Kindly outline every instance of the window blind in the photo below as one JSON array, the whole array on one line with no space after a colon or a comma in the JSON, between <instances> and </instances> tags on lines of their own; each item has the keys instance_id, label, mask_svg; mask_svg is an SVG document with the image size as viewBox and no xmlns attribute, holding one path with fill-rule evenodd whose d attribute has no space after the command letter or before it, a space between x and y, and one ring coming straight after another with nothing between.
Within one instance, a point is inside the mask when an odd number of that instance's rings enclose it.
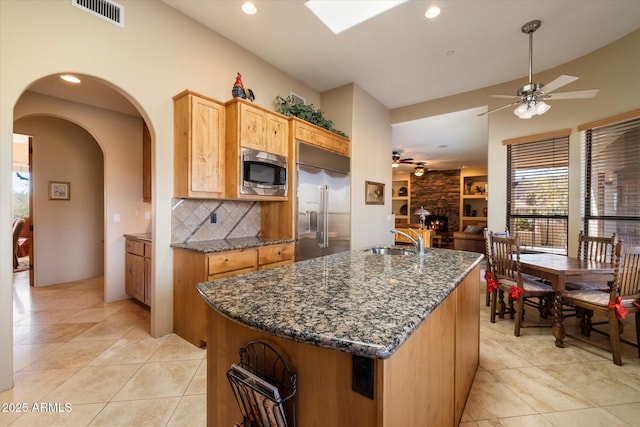
<instances>
[{"instance_id":1,"label":"window blind","mask_svg":"<svg viewBox=\"0 0 640 427\"><path fill-rule=\"evenodd\" d=\"M582 176L584 200L583 211L583 229L587 234L595 236L610 236L615 232L624 244L640 245L640 116L623 122L587 129L582 135L583 161Z\"/></svg>"},{"instance_id":2,"label":"window blind","mask_svg":"<svg viewBox=\"0 0 640 427\"><path fill-rule=\"evenodd\" d=\"M510 232L518 235L524 250L567 254L568 208L569 137L564 136L537 141L518 144L507 145L507 225Z\"/></svg>"}]
</instances>

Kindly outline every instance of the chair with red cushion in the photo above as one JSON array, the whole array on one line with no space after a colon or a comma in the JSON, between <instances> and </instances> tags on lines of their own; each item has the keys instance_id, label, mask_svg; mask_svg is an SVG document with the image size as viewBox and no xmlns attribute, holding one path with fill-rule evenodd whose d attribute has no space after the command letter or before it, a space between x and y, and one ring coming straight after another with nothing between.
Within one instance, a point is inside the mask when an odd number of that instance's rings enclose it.
<instances>
[{"instance_id":1,"label":"chair with red cushion","mask_svg":"<svg viewBox=\"0 0 640 427\"><path fill-rule=\"evenodd\" d=\"M578 258L581 259L595 261L612 263L614 258L615 246L619 242L615 232L611 237L601 237L584 235L582 231L580 231L578 243ZM565 284L565 289L570 290L597 290L606 292L610 292L610 284L602 282L573 282Z\"/></svg>"},{"instance_id":2,"label":"chair with red cushion","mask_svg":"<svg viewBox=\"0 0 640 427\"><path fill-rule=\"evenodd\" d=\"M580 326L581 334L589 337L592 331L597 331L609 336L610 346L608 350L612 352L613 362L617 365L621 365L621 341L638 348L638 358L640 356L640 330L640 247L623 246L619 241L614 250L614 277L610 291L606 293L598 290L567 290L562 295L563 303L579 309L581 316ZM620 336L622 332L622 325L621 320L631 313L635 313L636 343L624 340ZM608 320L600 322L592 322L593 313L603 314ZM592 327L599 324L608 324L608 332L596 330Z\"/></svg>"},{"instance_id":3,"label":"chair with red cushion","mask_svg":"<svg viewBox=\"0 0 640 427\"><path fill-rule=\"evenodd\" d=\"M532 327L551 326L538 323L524 324L525 305L535 307L539 312L541 318L546 318L550 310L550 303L554 296L554 292L551 287L533 279L529 276L523 277L521 271L520 260L519 239L517 235L513 237L499 237L491 232L490 237L490 247L492 255L493 275L493 281L491 300L491 322L495 323L496 314L503 318L508 312L515 320L514 335L519 337L521 328ZM509 300L509 308L504 301L504 293L507 293ZM500 311L497 311L498 300L500 304Z\"/></svg>"}]
</instances>

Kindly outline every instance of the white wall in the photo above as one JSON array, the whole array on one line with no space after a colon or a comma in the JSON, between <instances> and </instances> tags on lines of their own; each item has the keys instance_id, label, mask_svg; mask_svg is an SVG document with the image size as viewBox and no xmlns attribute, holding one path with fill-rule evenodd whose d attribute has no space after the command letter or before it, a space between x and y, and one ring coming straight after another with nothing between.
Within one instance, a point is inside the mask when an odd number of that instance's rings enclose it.
<instances>
[{"instance_id":1,"label":"white wall","mask_svg":"<svg viewBox=\"0 0 640 427\"><path fill-rule=\"evenodd\" d=\"M32 174L33 192L32 214L34 229L34 286L41 286L78 280L103 275L103 159L102 152L94 139L84 130L71 122L51 117L32 116L16 121L14 131L33 136ZM49 200L48 181L70 182L70 200Z\"/></svg>"},{"instance_id":2,"label":"white wall","mask_svg":"<svg viewBox=\"0 0 640 427\"><path fill-rule=\"evenodd\" d=\"M242 72L244 84L256 93L256 104L272 109L276 94L285 96L292 91L304 97L309 104L320 105L320 94L229 41L185 17L161 2L120 0L126 11L126 28L121 28L75 8L68 0L53 0L35 3L16 0L1 0L0 5L0 148L0 224L8 224L0 229L0 390L10 388L12 383L12 251L10 234L11 214L11 168L14 109L23 92L34 82L43 77L62 72L87 74L103 80L122 93L137 107L150 129L152 138L153 186L152 218L153 248L151 334L158 337L172 331L172 300L171 201L173 182L173 96L187 88L222 101L231 100L231 89L238 71ZM111 178L109 167L112 160L107 153L105 160L105 214L130 212L129 202L116 200L110 206L108 194L116 187L131 185L129 180L119 178L118 174ZM132 230L114 228L105 232L105 256L107 264L121 254L118 242L109 238ZM89 131L100 144L102 138L96 136L96 131Z\"/></svg>"}]
</instances>

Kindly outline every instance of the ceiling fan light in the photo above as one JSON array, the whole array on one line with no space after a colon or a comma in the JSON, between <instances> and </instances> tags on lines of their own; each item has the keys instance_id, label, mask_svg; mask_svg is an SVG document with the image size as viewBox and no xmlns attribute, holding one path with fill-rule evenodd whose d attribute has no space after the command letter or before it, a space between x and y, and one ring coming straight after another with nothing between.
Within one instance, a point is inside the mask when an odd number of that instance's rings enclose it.
<instances>
[{"instance_id":1,"label":"ceiling fan light","mask_svg":"<svg viewBox=\"0 0 640 427\"><path fill-rule=\"evenodd\" d=\"M395 162L393 162L391 166L393 167L391 168L395 168L399 167L399 163Z\"/></svg>"},{"instance_id":2,"label":"ceiling fan light","mask_svg":"<svg viewBox=\"0 0 640 427\"><path fill-rule=\"evenodd\" d=\"M521 104L519 107L514 110L514 114L518 116L521 119L529 119L534 115L536 114L535 107L532 108L532 107L527 104Z\"/></svg>"},{"instance_id":3,"label":"ceiling fan light","mask_svg":"<svg viewBox=\"0 0 640 427\"><path fill-rule=\"evenodd\" d=\"M514 110L514 114L518 115L519 116L526 113L528 109L529 108L527 103L522 103Z\"/></svg>"},{"instance_id":4,"label":"ceiling fan light","mask_svg":"<svg viewBox=\"0 0 640 427\"><path fill-rule=\"evenodd\" d=\"M422 176L424 173L424 167L420 166L419 166L414 169L414 175L420 177L418 176Z\"/></svg>"},{"instance_id":5,"label":"ceiling fan light","mask_svg":"<svg viewBox=\"0 0 640 427\"><path fill-rule=\"evenodd\" d=\"M551 106L547 104L543 101L541 101L537 103L535 107L536 113L539 115L541 115L547 112L551 107Z\"/></svg>"}]
</instances>

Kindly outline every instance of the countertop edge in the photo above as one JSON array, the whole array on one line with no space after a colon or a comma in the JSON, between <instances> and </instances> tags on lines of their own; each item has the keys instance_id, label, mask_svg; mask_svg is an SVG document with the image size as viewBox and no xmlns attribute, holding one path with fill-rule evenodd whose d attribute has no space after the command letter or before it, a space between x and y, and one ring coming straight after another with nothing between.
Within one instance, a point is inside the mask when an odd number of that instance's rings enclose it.
<instances>
[{"instance_id":1,"label":"countertop edge","mask_svg":"<svg viewBox=\"0 0 640 427\"><path fill-rule=\"evenodd\" d=\"M197 285L197 290L207 305L228 319L249 328L283 338L320 347L342 351L365 357L379 359L386 359L393 355L398 348L416 331L429 316L460 284L482 261L484 255L478 253L466 252L470 255L477 255L474 261L469 263L464 271L447 283L442 285L442 297L423 313L416 313L416 320L403 325L402 331L393 337L389 345L381 345L364 342L356 342L352 340L338 339L334 337L328 337L317 334L292 330L272 323L259 323L252 320L248 317L232 313L221 305L217 304L208 297L204 291L206 282ZM455 253L464 251L451 251Z\"/></svg>"},{"instance_id":2,"label":"countertop edge","mask_svg":"<svg viewBox=\"0 0 640 427\"><path fill-rule=\"evenodd\" d=\"M254 238L240 238L213 240L187 243L173 243L169 246L174 249L179 249L204 254L222 252L234 250L246 249L272 245L294 243L294 239L282 238L262 238L256 237Z\"/></svg>"}]
</instances>

